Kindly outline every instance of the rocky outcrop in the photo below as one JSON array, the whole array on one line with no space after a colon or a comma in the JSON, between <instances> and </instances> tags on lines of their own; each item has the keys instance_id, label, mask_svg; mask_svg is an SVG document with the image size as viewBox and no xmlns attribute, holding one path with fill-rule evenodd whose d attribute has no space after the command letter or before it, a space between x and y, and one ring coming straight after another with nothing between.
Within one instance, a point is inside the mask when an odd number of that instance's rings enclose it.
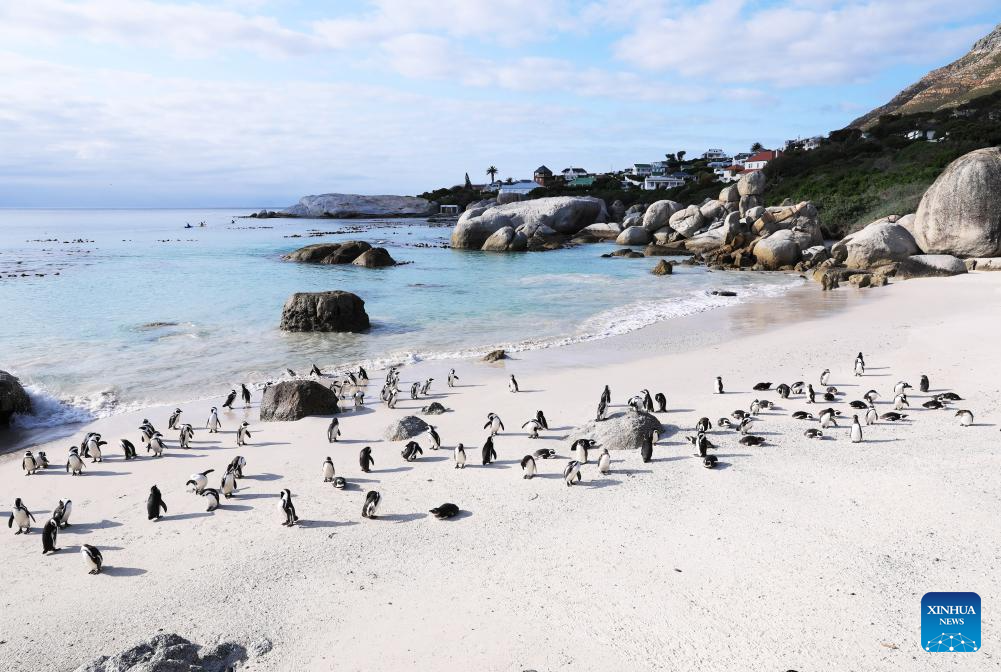
<instances>
[{"instance_id":1,"label":"rocky outcrop","mask_svg":"<svg viewBox=\"0 0 1001 672\"><path fill-rule=\"evenodd\" d=\"M851 269L868 269L882 264L902 261L911 255L918 254L920 250L909 232L904 227L882 218L870 224L859 231L846 237L833 246L831 252L834 258Z\"/></svg>"},{"instance_id":2,"label":"rocky outcrop","mask_svg":"<svg viewBox=\"0 0 1001 672\"><path fill-rule=\"evenodd\" d=\"M661 276L673 274L673 264L665 260L661 259L652 270L652 274Z\"/></svg>"},{"instance_id":3,"label":"rocky outcrop","mask_svg":"<svg viewBox=\"0 0 1001 672\"><path fill-rule=\"evenodd\" d=\"M267 386L264 390L260 408L260 421L294 421L309 416L323 416L339 414L340 410L337 393L315 380L294 380L281 382Z\"/></svg>"},{"instance_id":4,"label":"rocky outcrop","mask_svg":"<svg viewBox=\"0 0 1001 672\"><path fill-rule=\"evenodd\" d=\"M994 147L971 152L952 162L925 193L918 207L913 226L913 234L918 247L927 254L949 254L961 257L994 256L1001 255L1001 148Z\"/></svg>"},{"instance_id":5,"label":"rocky outcrop","mask_svg":"<svg viewBox=\"0 0 1001 672\"><path fill-rule=\"evenodd\" d=\"M372 249L369 243L362 241L343 241L345 242L322 243L310 245L300 248L284 256L285 260L298 262L331 265L352 263L362 254Z\"/></svg>"},{"instance_id":6,"label":"rocky outcrop","mask_svg":"<svg viewBox=\"0 0 1001 672\"><path fill-rule=\"evenodd\" d=\"M642 226L651 234L668 226L671 218L674 214L683 208L682 204L669 200L660 200L650 205L642 215Z\"/></svg>"},{"instance_id":7,"label":"rocky outcrop","mask_svg":"<svg viewBox=\"0 0 1001 672\"><path fill-rule=\"evenodd\" d=\"M14 414L32 414L31 400L18 379L8 372L0 370L0 427L5 427L9 425L11 419Z\"/></svg>"},{"instance_id":8,"label":"rocky outcrop","mask_svg":"<svg viewBox=\"0 0 1001 672\"><path fill-rule=\"evenodd\" d=\"M397 263L385 248L379 247L370 249L362 253L351 262L353 265L368 268L378 268L394 266Z\"/></svg>"},{"instance_id":9,"label":"rocky outcrop","mask_svg":"<svg viewBox=\"0 0 1001 672\"><path fill-rule=\"evenodd\" d=\"M502 360L507 358L506 352L502 349L498 349L500 350L495 350L488 353L482 358L482 361L490 362L494 362Z\"/></svg>"},{"instance_id":10,"label":"rocky outcrop","mask_svg":"<svg viewBox=\"0 0 1001 672\"><path fill-rule=\"evenodd\" d=\"M292 295L286 302L283 309L280 328L285 331L346 332L359 332L370 328L370 322L362 299L353 293L342 291L329 291L325 292L299 292Z\"/></svg>"},{"instance_id":11,"label":"rocky outcrop","mask_svg":"<svg viewBox=\"0 0 1001 672\"><path fill-rule=\"evenodd\" d=\"M766 177L763 171L758 170L744 173L738 181L736 186L740 197L753 196L760 196L764 193L766 184Z\"/></svg>"},{"instance_id":12,"label":"rocky outcrop","mask_svg":"<svg viewBox=\"0 0 1001 672\"><path fill-rule=\"evenodd\" d=\"M901 280L916 278L941 277L957 275L967 273L967 268L962 260L950 255L915 255L902 260L896 268L895 278Z\"/></svg>"},{"instance_id":13,"label":"rocky outcrop","mask_svg":"<svg viewBox=\"0 0 1001 672\"><path fill-rule=\"evenodd\" d=\"M327 194L305 196L295 205L287 209L285 213L290 216L313 218L342 218L395 217L420 217L432 214L432 203L422 198L406 196L380 195L375 196L365 195L331 193Z\"/></svg>"},{"instance_id":14,"label":"rocky outcrop","mask_svg":"<svg viewBox=\"0 0 1001 672\"><path fill-rule=\"evenodd\" d=\"M633 450L639 448L644 438L654 432L659 432L662 438L666 438L674 429L664 427L656 417L647 413L629 410L613 414L601 422L592 420L577 428L566 439L568 444L579 439L591 439L597 442L597 447L612 450Z\"/></svg>"},{"instance_id":15,"label":"rocky outcrop","mask_svg":"<svg viewBox=\"0 0 1001 672\"><path fill-rule=\"evenodd\" d=\"M650 241L650 234L643 226L634 226L623 230L616 239L616 244L623 245L647 245Z\"/></svg>"},{"instance_id":16,"label":"rocky outcrop","mask_svg":"<svg viewBox=\"0 0 1001 672\"><path fill-rule=\"evenodd\" d=\"M497 252L514 251L525 251L528 246L528 240L525 234L517 232L513 227L506 226L491 234L483 244L481 248L484 251L493 251Z\"/></svg>"},{"instance_id":17,"label":"rocky outcrop","mask_svg":"<svg viewBox=\"0 0 1001 672\"><path fill-rule=\"evenodd\" d=\"M452 232L451 241L452 248L480 250L494 233L506 227L511 227L517 233L523 234L529 242L528 249L533 249L532 242L536 238L549 242L558 237L565 238L576 234L591 224L607 221L607 214L603 200L591 197L551 197L501 205L483 209L474 209L463 213ZM542 244L534 249L542 249Z\"/></svg>"},{"instance_id":18,"label":"rocky outcrop","mask_svg":"<svg viewBox=\"0 0 1001 672\"><path fill-rule=\"evenodd\" d=\"M581 233L590 235L598 239L605 240L615 240L623 230L619 223L598 223L590 225L584 228Z\"/></svg>"},{"instance_id":19,"label":"rocky outcrop","mask_svg":"<svg viewBox=\"0 0 1001 672\"><path fill-rule=\"evenodd\" d=\"M693 236L704 227L706 223L699 206L692 205L685 209L677 212L670 217L670 224L671 228L682 236L687 238Z\"/></svg>"},{"instance_id":20,"label":"rocky outcrop","mask_svg":"<svg viewBox=\"0 0 1001 672\"><path fill-rule=\"evenodd\" d=\"M205 649L176 634L157 634L152 639L112 656L102 656L92 662L79 666L74 672L225 672L233 669L248 659L247 649L242 645L232 642L223 642ZM259 656L270 651L270 644L266 647L258 647L252 652Z\"/></svg>"},{"instance_id":21,"label":"rocky outcrop","mask_svg":"<svg viewBox=\"0 0 1001 672\"><path fill-rule=\"evenodd\" d=\"M802 249L794 238L794 233L790 230L781 230L758 241L752 251L757 263L765 270L778 270L784 267L791 267L800 261Z\"/></svg>"},{"instance_id":22,"label":"rocky outcrop","mask_svg":"<svg viewBox=\"0 0 1001 672\"><path fill-rule=\"evenodd\" d=\"M427 415L440 415L446 413L448 409L445 408L441 403L437 402L433 402L427 406L422 407L421 413Z\"/></svg>"},{"instance_id":23,"label":"rocky outcrop","mask_svg":"<svg viewBox=\"0 0 1001 672\"><path fill-rule=\"evenodd\" d=\"M400 441L413 438L425 432L429 426L425 421L416 416L405 416L387 426L383 435L386 440L391 441Z\"/></svg>"}]
</instances>

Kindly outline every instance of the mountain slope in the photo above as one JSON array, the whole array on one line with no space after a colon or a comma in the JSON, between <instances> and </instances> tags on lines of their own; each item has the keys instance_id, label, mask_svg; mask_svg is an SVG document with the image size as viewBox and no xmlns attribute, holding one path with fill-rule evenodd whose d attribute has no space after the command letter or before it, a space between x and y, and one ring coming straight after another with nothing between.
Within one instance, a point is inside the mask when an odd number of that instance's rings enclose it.
<instances>
[{"instance_id":1,"label":"mountain slope","mask_svg":"<svg viewBox=\"0 0 1001 672\"><path fill-rule=\"evenodd\" d=\"M918 82L903 90L887 104L875 109L851 123L850 127L867 129L877 122L881 115L935 111L961 104L977 97L1001 90L1001 23L991 33L977 42L969 53L952 63L929 73Z\"/></svg>"}]
</instances>

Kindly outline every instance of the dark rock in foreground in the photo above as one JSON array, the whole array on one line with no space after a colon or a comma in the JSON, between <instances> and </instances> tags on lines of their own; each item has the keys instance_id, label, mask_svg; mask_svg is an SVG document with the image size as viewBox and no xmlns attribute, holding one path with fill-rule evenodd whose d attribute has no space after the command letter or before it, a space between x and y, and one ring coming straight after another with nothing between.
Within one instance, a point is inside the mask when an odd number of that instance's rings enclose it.
<instances>
[{"instance_id":1,"label":"dark rock in foreground","mask_svg":"<svg viewBox=\"0 0 1001 672\"><path fill-rule=\"evenodd\" d=\"M359 332L370 328L370 321L364 307L364 301L353 293L341 291L329 291L327 292L299 292L292 295L286 302L283 309L280 328L286 331L351 332Z\"/></svg>"},{"instance_id":2,"label":"dark rock in foreground","mask_svg":"<svg viewBox=\"0 0 1001 672\"><path fill-rule=\"evenodd\" d=\"M405 416L386 427L384 434L384 439L391 441L400 441L410 439L420 435L428 429L429 425L423 420L415 416Z\"/></svg>"},{"instance_id":3,"label":"dark rock in foreground","mask_svg":"<svg viewBox=\"0 0 1001 672\"><path fill-rule=\"evenodd\" d=\"M443 414L448 411L443 405L438 402L433 402L429 405L421 408L421 413L427 415L439 415Z\"/></svg>"},{"instance_id":4,"label":"dark rock in foreground","mask_svg":"<svg viewBox=\"0 0 1001 672\"><path fill-rule=\"evenodd\" d=\"M337 395L334 391L318 382L309 380L298 380L294 381L285 381L265 387L260 409L260 421L294 421L309 416L335 415L340 412Z\"/></svg>"},{"instance_id":5,"label":"dark rock in foreground","mask_svg":"<svg viewBox=\"0 0 1001 672\"><path fill-rule=\"evenodd\" d=\"M369 243L362 241L346 241L338 243L322 243L309 245L294 251L283 258L287 260L300 262L330 265L351 263L364 253L372 249Z\"/></svg>"},{"instance_id":6,"label":"dark rock in foreground","mask_svg":"<svg viewBox=\"0 0 1001 672\"><path fill-rule=\"evenodd\" d=\"M673 264L665 260L661 259L657 264L651 271L654 275L673 275Z\"/></svg>"},{"instance_id":7,"label":"dark rock in foreground","mask_svg":"<svg viewBox=\"0 0 1001 672\"><path fill-rule=\"evenodd\" d=\"M594 439L597 443L597 447L612 450L631 450L639 448L644 438L654 432L658 432L661 438L667 438L666 429L670 429L673 434L674 428L665 428L656 417L649 413L628 410L616 413L601 421L592 420L577 428L566 439L567 443L581 439Z\"/></svg>"},{"instance_id":8,"label":"dark rock in foreground","mask_svg":"<svg viewBox=\"0 0 1001 672\"><path fill-rule=\"evenodd\" d=\"M8 426L12 415L16 413L25 414L32 414L31 401L18 378L5 371L0 371L0 427Z\"/></svg>"},{"instance_id":9,"label":"dark rock in foreground","mask_svg":"<svg viewBox=\"0 0 1001 672\"><path fill-rule=\"evenodd\" d=\"M353 265L371 268L389 267L397 264L386 249L381 247L370 249L362 253L351 262Z\"/></svg>"},{"instance_id":10,"label":"dark rock in foreground","mask_svg":"<svg viewBox=\"0 0 1001 672\"><path fill-rule=\"evenodd\" d=\"M176 634L157 634L149 642L138 645L113 656L103 656L77 668L76 672L221 672L234 667L247 659L247 651L242 645L230 642L225 642L203 651L201 647Z\"/></svg>"}]
</instances>

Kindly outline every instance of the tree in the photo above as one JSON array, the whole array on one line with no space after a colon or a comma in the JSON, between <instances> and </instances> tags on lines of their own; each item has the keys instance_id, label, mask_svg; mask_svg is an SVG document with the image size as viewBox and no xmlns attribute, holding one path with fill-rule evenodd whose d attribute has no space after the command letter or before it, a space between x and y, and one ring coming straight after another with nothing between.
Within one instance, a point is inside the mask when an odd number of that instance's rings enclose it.
<instances>
[{"instance_id":1,"label":"tree","mask_svg":"<svg viewBox=\"0 0 1001 672\"><path fill-rule=\"evenodd\" d=\"M504 181L508 184L513 184L513 178L509 177Z\"/></svg>"},{"instance_id":2,"label":"tree","mask_svg":"<svg viewBox=\"0 0 1001 672\"><path fill-rule=\"evenodd\" d=\"M469 176L467 171L467 173L465 173L465 179L464 186L467 190L468 189L472 188L472 184Z\"/></svg>"},{"instance_id":3,"label":"tree","mask_svg":"<svg viewBox=\"0 0 1001 672\"><path fill-rule=\"evenodd\" d=\"M494 166L492 165L486 170L486 174L490 177L492 183L493 181L494 183L496 174L500 171Z\"/></svg>"},{"instance_id":4,"label":"tree","mask_svg":"<svg viewBox=\"0 0 1001 672\"><path fill-rule=\"evenodd\" d=\"M761 152L765 149L763 145L759 142L754 142L749 150L753 153Z\"/></svg>"},{"instance_id":5,"label":"tree","mask_svg":"<svg viewBox=\"0 0 1001 672\"><path fill-rule=\"evenodd\" d=\"M683 163L684 159L684 156L688 153L684 150L681 150L677 152L677 159L679 163Z\"/></svg>"}]
</instances>

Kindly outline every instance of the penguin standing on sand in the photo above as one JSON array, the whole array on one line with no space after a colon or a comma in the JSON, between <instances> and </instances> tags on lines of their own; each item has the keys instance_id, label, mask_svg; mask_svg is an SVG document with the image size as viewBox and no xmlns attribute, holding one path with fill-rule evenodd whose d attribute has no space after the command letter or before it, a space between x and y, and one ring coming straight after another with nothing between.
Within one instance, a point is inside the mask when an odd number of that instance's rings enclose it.
<instances>
[{"instance_id":1,"label":"penguin standing on sand","mask_svg":"<svg viewBox=\"0 0 1001 672\"><path fill-rule=\"evenodd\" d=\"M221 480L219 489L225 498L232 498L233 494L236 490L238 484L236 471L231 469L224 474Z\"/></svg>"},{"instance_id":2,"label":"penguin standing on sand","mask_svg":"<svg viewBox=\"0 0 1001 672\"><path fill-rule=\"evenodd\" d=\"M808 384L807 389L807 394L808 398L807 403L813 404L815 401L816 395L812 384Z\"/></svg>"},{"instance_id":3,"label":"penguin standing on sand","mask_svg":"<svg viewBox=\"0 0 1001 672\"><path fill-rule=\"evenodd\" d=\"M31 451L26 451L22 459L22 466L26 476L33 475L38 468L38 464L35 459Z\"/></svg>"},{"instance_id":4,"label":"penguin standing on sand","mask_svg":"<svg viewBox=\"0 0 1001 672\"><path fill-rule=\"evenodd\" d=\"M537 420L533 418L525 422L522 426L523 429L528 427L529 433L528 438L533 439L538 439L539 435L538 433L541 428L541 424Z\"/></svg>"},{"instance_id":5,"label":"penguin standing on sand","mask_svg":"<svg viewBox=\"0 0 1001 672\"><path fill-rule=\"evenodd\" d=\"M95 575L100 573L103 566L103 556L101 552L97 547L87 544L83 544L81 548L81 554L84 560L84 564L88 569L88 574Z\"/></svg>"},{"instance_id":6,"label":"penguin standing on sand","mask_svg":"<svg viewBox=\"0 0 1001 672\"><path fill-rule=\"evenodd\" d=\"M434 379L430 377L426 379L421 388L421 396L427 396L430 392L431 385Z\"/></svg>"},{"instance_id":7,"label":"penguin standing on sand","mask_svg":"<svg viewBox=\"0 0 1001 672\"><path fill-rule=\"evenodd\" d=\"M723 381L721 376L717 376L714 383L714 392L717 394L725 394L724 390Z\"/></svg>"},{"instance_id":8,"label":"penguin standing on sand","mask_svg":"<svg viewBox=\"0 0 1001 672\"><path fill-rule=\"evenodd\" d=\"M231 391L222 405L223 408L227 408L232 410L232 406L237 397L237 393L235 389L231 390Z\"/></svg>"},{"instance_id":9,"label":"penguin standing on sand","mask_svg":"<svg viewBox=\"0 0 1001 672\"><path fill-rule=\"evenodd\" d=\"M336 442L338 438L341 434L339 427L339 421L337 417L333 417L327 429L327 433L328 443Z\"/></svg>"},{"instance_id":10,"label":"penguin standing on sand","mask_svg":"<svg viewBox=\"0 0 1001 672\"><path fill-rule=\"evenodd\" d=\"M654 398L658 405L657 413L667 413L666 402L666 396L662 393L658 392Z\"/></svg>"},{"instance_id":11,"label":"penguin standing on sand","mask_svg":"<svg viewBox=\"0 0 1001 672\"><path fill-rule=\"evenodd\" d=\"M458 443L454 449L453 455L456 469L464 469L466 461L466 454L462 443Z\"/></svg>"},{"instance_id":12,"label":"penguin standing on sand","mask_svg":"<svg viewBox=\"0 0 1001 672\"><path fill-rule=\"evenodd\" d=\"M601 395L600 399L606 406L611 403L611 394L609 385L605 385Z\"/></svg>"},{"instance_id":13,"label":"penguin standing on sand","mask_svg":"<svg viewBox=\"0 0 1001 672\"><path fill-rule=\"evenodd\" d=\"M831 374L830 369L825 369L820 376L820 385L826 387L828 384L829 379Z\"/></svg>"},{"instance_id":14,"label":"penguin standing on sand","mask_svg":"<svg viewBox=\"0 0 1001 672\"><path fill-rule=\"evenodd\" d=\"M607 476L610 472L610 455L607 448L603 448L598 460L598 468L600 473Z\"/></svg>"},{"instance_id":15,"label":"penguin standing on sand","mask_svg":"<svg viewBox=\"0 0 1001 672\"><path fill-rule=\"evenodd\" d=\"M11 529L16 522L19 530L14 534L19 535L23 533L30 533L30 523L35 521L34 516L23 503L21 498L16 498L14 502L14 506L8 521L8 527Z\"/></svg>"},{"instance_id":16,"label":"penguin standing on sand","mask_svg":"<svg viewBox=\"0 0 1001 672\"><path fill-rule=\"evenodd\" d=\"M532 455L525 455L521 461L521 466L524 472L523 479L531 479L537 474L537 468L535 460Z\"/></svg>"},{"instance_id":17,"label":"penguin standing on sand","mask_svg":"<svg viewBox=\"0 0 1001 672\"><path fill-rule=\"evenodd\" d=\"M299 519L292 501L292 494L290 489L283 489L281 492L281 506L285 519L284 526L290 527L294 526Z\"/></svg>"},{"instance_id":18,"label":"penguin standing on sand","mask_svg":"<svg viewBox=\"0 0 1001 672\"><path fill-rule=\"evenodd\" d=\"M93 433L90 437L87 443L86 455L90 456L92 460L92 463L103 462L103 458L102 447L108 444L106 442L101 440L101 435L97 433Z\"/></svg>"},{"instance_id":19,"label":"penguin standing on sand","mask_svg":"<svg viewBox=\"0 0 1001 672\"><path fill-rule=\"evenodd\" d=\"M853 418L851 430L851 443L860 443L862 440L862 430L861 425L859 421L858 415L853 415Z\"/></svg>"},{"instance_id":20,"label":"penguin standing on sand","mask_svg":"<svg viewBox=\"0 0 1001 672\"><path fill-rule=\"evenodd\" d=\"M973 413L969 410L956 410L955 416L960 418L960 425L965 427L974 425L974 418Z\"/></svg>"},{"instance_id":21,"label":"penguin standing on sand","mask_svg":"<svg viewBox=\"0 0 1001 672\"><path fill-rule=\"evenodd\" d=\"M251 393L245 384L241 384L241 392L242 398L244 402L245 407L248 408L251 406Z\"/></svg>"},{"instance_id":22,"label":"penguin standing on sand","mask_svg":"<svg viewBox=\"0 0 1001 672\"><path fill-rule=\"evenodd\" d=\"M432 450L437 450L441 448L441 441L440 436L433 425L428 425L426 432L429 437L431 442L429 448Z\"/></svg>"},{"instance_id":23,"label":"penguin standing on sand","mask_svg":"<svg viewBox=\"0 0 1001 672\"><path fill-rule=\"evenodd\" d=\"M66 501L60 500L52 514L52 518L60 528L64 528L70 525L69 521L71 516L73 507L72 500L67 499Z\"/></svg>"},{"instance_id":24,"label":"penguin standing on sand","mask_svg":"<svg viewBox=\"0 0 1001 672\"><path fill-rule=\"evenodd\" d=\"M854 365L854 374L856 377L860 377L864 374L865 368L864 361L860 358L856 358Z\"/></svg>"},{"instance_id":25,"label":"penguin standing on sand","mask_svg":"<svg viewBox=\"0 0 1001 672\"><path fill-rule=\"evenodd\" d=\"M449 388L455 388L455 382L459 380L459 378L456 373L454 368L449 371L447 378L447 384Z\"/></svg>"},{"instance_id":26,"label":"penguin standing on sand","mask_svg":"<svg viewBox=\"0 0 1001 672\"><path fill-rule=\"evenodd\" d=\"M928 375L922 375L920 379L919 386L919 390L923 393L928 393L930 385Z\"/></svg>"},{"instance_id":27,"label":"penguin standing on sand","mask_svg":"<svg viewBox=\"0 0 1001 672\"><path fill-rule=\"evenodd\" d=\"M576 482L580 482L582 479L580 463L575 460L571 460L564 469L564 478L565 482L568 487L572 486Z\"/></svg>"},{"instance_id":28,"label":"penguin standing on sand","mask_svg":"<svg viewBox=\"0 0 1001 672\"><path fill-rule=\"evenodd\" d=\"M695 428L697 432L706 432L712 429L712 424L708 417L702 417L696 424Z\"/></svg>"},{"instance_id":29,"label":"penguin standing on sand","mask_svg":"<svg viewBox=\"0 0 1001 672\"><path fill-rule=\"evenodd\" d=\"M481 458L483 466L487 466L497 459L497 454L494 447L493 439L493 435L487 436L487 438L481 450Z\"/></svg>"},{"instance_id":30,"label":"penguin standing on sand","mask_svg":"<svg viewBox=\"0 0 1001 672\"><path fill-rule=\"evenodd\" d=\"M217 407L212 407L210 410L210 414L205 427L209 430L209 433L218 433L221 428L221 424L219 419Z\"/></svg>"},{"instance_id":31,"label":"penguin standing on sand","mask_svg":"<svg viewBox=\"0 0 1001 672\"><path fill-rule=\"evenodd\" d=\"M244 421L237 431L236 439L238 447L246 445L247 439L252 438L249 429L249 422Z\"/></svg>"},{"instance_id":32,"label":"penguin standing on sand","mask_svg":"<svg viewBox=\"0 0 1001 672\"><path fill-rule=\"evenodd\" d=\"M595 447L596 443L593 439L578 439L573 444L570 451L575 454L576 461L583 465L588 463L589 450Z\"/></svg>"},{"instance_id":33,"label":"penguin standing on sand","mask_svg":"<svg viewBox=\"0 0 1001 672\"><path fill-rule=\"evenodd\" d=\"M510 391L513 393L519 392L519 388L518 383L514 375L511 373L509 380L508 386Z\"/></svg>"},{"instance_id":34,"label":"penguin standing on sand","mask_svg":"<svg viewBox=\"0 0 1001 672\"><path fill-rule=\"evenodd\" d=\"M650 463L652 456L654 437L653 433L650 433L643 436L640 448L641 460L645 463Z\"/></svg>"},{"instance_id":35,"label":"penguin standing on sand","mask_svg":"<svg viewBox=\"0 0 1001 672\"><path fill-rule=\"evenodd\" d=\"M188 481L186 482L186 486L190 486L195 494L201 495L203 490L206 488L208 480L208 474L214 472L214 469L210 469L205 471L192 474Z\"/></svg>"},{"instance_id":36,"label":"penguin standing on sand","mask_svg":"<svg viewBox=\"0 0 1001 672\"><path fill-rule=\"evenodd\" d=\"M354 405L355 411L364 407L364 391L359 389L355 391L353 395L352 394Z\"/></svg>"},{"instance_id":37,"label":"penguin standing on sand","mask_svg":"<svg viewBox=\"0 0 1001 672\"><path fill-rule=\"evenodd\" d=\"M46 469L49 467L49 462L46 455L45 451L38 451L36 455L36 460L39 466L39 468Z\"/></svg>"},{"instance_id":38,"label":"penguin standing on sand","mask_svg":"<svg viewBox=\"0 0 1001 672\"><path fill-rule=\"evenodd\" d=\"M193 438L194 431L192 426L189 424L184 424L180 426L179 444L182 449L190 449L190 443Z\"/></svg>"},{"instance_id":39,"label":"penguin standing on sand","mask_svg":"<svg viewBox=\"0 0 1001 672\"><path fill-rule=\"evenodd\" d=\"M420 382L414 382L411 387L410 391L410 395L412 400L417 400L420 390Z\"/></svg>"},{"instance_id":40,"label":"penguin standing on sand","mask_svg":"<svg viewBox=\"0 0 1001 672\"><path fill-rule=\"evenodd\" d=\"M147 499L146 508L148 520L158 520L162 514L167 514L167 506L163 499L160 491L156 485L150 487L150 493Z\"/></svg>"},{"instance_id":41,"label":"penguin standing on sand","mask_svg":"<svg viewBox=\"0 0 1001 672\"><path fill-rule=\"evenodd\" d=\"M876 424L878 416L877 412L874 405L870 405L865 415L866 425L869 426Z\"/></svg>"},{"instance_id":42,"label":"penguin standing on sand","mask_svg":"<svg viewBox=\"0 0 1001 672\"><path fill-rule=\"evenodd\" d=\"M227 472L233 472L237 478L244 478L243 468L244 469L247 463L245 458L240 455L236 455L230 462L227 467Z\"/></svg>"},{"instance_id":43,"label":"penguin standing on sand","mask_svg":"<svg viewBox=\"0 0 1001 672\"><path fill-rule=\"evenodd\" d=\"M172 430L177 429L177 424L179 420L182 413L181 409L177 408L169 417L168 422L168 429Z\"/></svg>"},{"instance_id":44,"label":"penguin standing on sand","mask_svg":"<svg viewBox=\"0 0 1001 672\"><path fill-rule=\"evenodd\" d=\"M163 453L166 445L163 443L162 436L158 431L149 439L147 446L147 452L152 451L156 457L160 457Z\"/></svg>"},{"instance_id":45,"label":"penguin standing on sand","mask_svg":"<svg viewBox=\"0 0 1001 672\"><path fill-rule=\"evenodd\" d=\"M596 421L602 421L605 419L607 412L607 404L603 395L599 402L596 415Z\"/></svg>"},{"instance_id":46,"label":"penguin standing on sand","mask_svg":"<svg viewBox=\"0 0 1001 672\"><path fill-rule=\"evenodd\" d=\"M42 531L43 555L56 552L62 549L56 547L58 532L58 526L54 520L50 519L45 524Z\"/></svg>"},{"instance_id":47,"label":"penguin standing on sand","mask_svg":"<svg viewBox=\"0 0 1001 672\"><path fill-rule=\"evenodd\" d=\"M506 430L500 418L497 414L490 412L487 417L487 421L483 428L488 429L489 427L492 436L494 436L500 432Z\"/></svg>"},{"instance_id":48,"label":"penguin standing on sand","mask_svg":"<svg viewBox=\"0 0 1001 672\"><path fill-rule=\"evenodd\" d=\"M423 452L419 444L414 441L409 441L401 452L401 456L408 462L413 462L417 460L418 456L422 456Z\"/></svg>"},{"instance_id":49,"label":"penguin standing on sand","mask_svg":"<svg viewBox=\"0 0 1001 672\"><path fill-rule=\"evenodd\" d=\"M536 419L540 425L543 430L549 430L548 422L542 410L537 410Z\"/></svg>"},{"instance_id":50,"label":"penguin standing on sand","mask_svg":"<svg viewBox=\"0 0 1001 672\"><path fill-rule=\"evenodd\" d=\"M362 510L362 518L376 518L376 511L381 501L381 495L378 491L372 490L367 493Z\"/></svg>"},{"instance_id":51,"label":"penguin standing on sand","mask_svg":"<svg viewBox=\"0 0 1001 672\"><path fill-rule=\"evenodd\" d=\"M642 390L643 398L643 410L649 413L654 412L654 405L653 400L651 394L647 389Z\"/></svg>"},{"instance_id":52,"label":"penguin standing on sand","mask_svg":"<svg viewBox=\"0 0 1001 672\"><path fill-rule=\"evenodd\" d=\"M71 447L66 466L66 471L72 475L78 475L82 474L84 468L84 464L78 453L77 447Z\"/></svg>"},{"instance_id":53,"label":"penguin standing on sand","mask_svg":"<svg viewBox=\"0 0 1001 672\"><path fill-rule=\"evenodd\" d=\"M359 364L357 372L357 379L363 384L367 384L369 380L369 377L365 368L360 365Z\"/></svg>"},{"instance_id":54,"label":"penguin standing on sand","mask_svg":"<svg viewBox=\"0 0 1001 672\"><path fill-rule=\"evenodd\" d=\"M335 468L331 458L328 456L323 463L322 468L323 482L327 483L329 482L333 482L335 475Z\"/></svg>"},{"instance_id":55,"label":"penguin standing on sand","mask_svg":"<svg viewBox=\"0 0 1001 672\"><path fill-rule=\"evenodd\" d=\"M790 394L791 390L790 386L784 383L782 383L775 388L782 399L788 399Z\"/></svg>"},{"instance_id":56,"label":"penguin standing on sand","mask_svg":"<svg viewBox=\"0 0 1001 672\"><path fill-rule=\"evenodd\" d=\"M202 491L201 495L208 501L208 505L207 512L213 512L219 508L220 502L218 490L211 488L207 488Z\"/></svg>"},{"instance_id":57,"label":"penguin standing on sand","mask_svg":"<svg viewBox=\"0 0 1001 672\"><path fill-rule=\"evenodd\" d=\"M362 472L369 473L371 468L375 463L371 453L372 451L371 447L365 446L360 452L359 457L359 461Z\"/></svg>"}]
</instances>

